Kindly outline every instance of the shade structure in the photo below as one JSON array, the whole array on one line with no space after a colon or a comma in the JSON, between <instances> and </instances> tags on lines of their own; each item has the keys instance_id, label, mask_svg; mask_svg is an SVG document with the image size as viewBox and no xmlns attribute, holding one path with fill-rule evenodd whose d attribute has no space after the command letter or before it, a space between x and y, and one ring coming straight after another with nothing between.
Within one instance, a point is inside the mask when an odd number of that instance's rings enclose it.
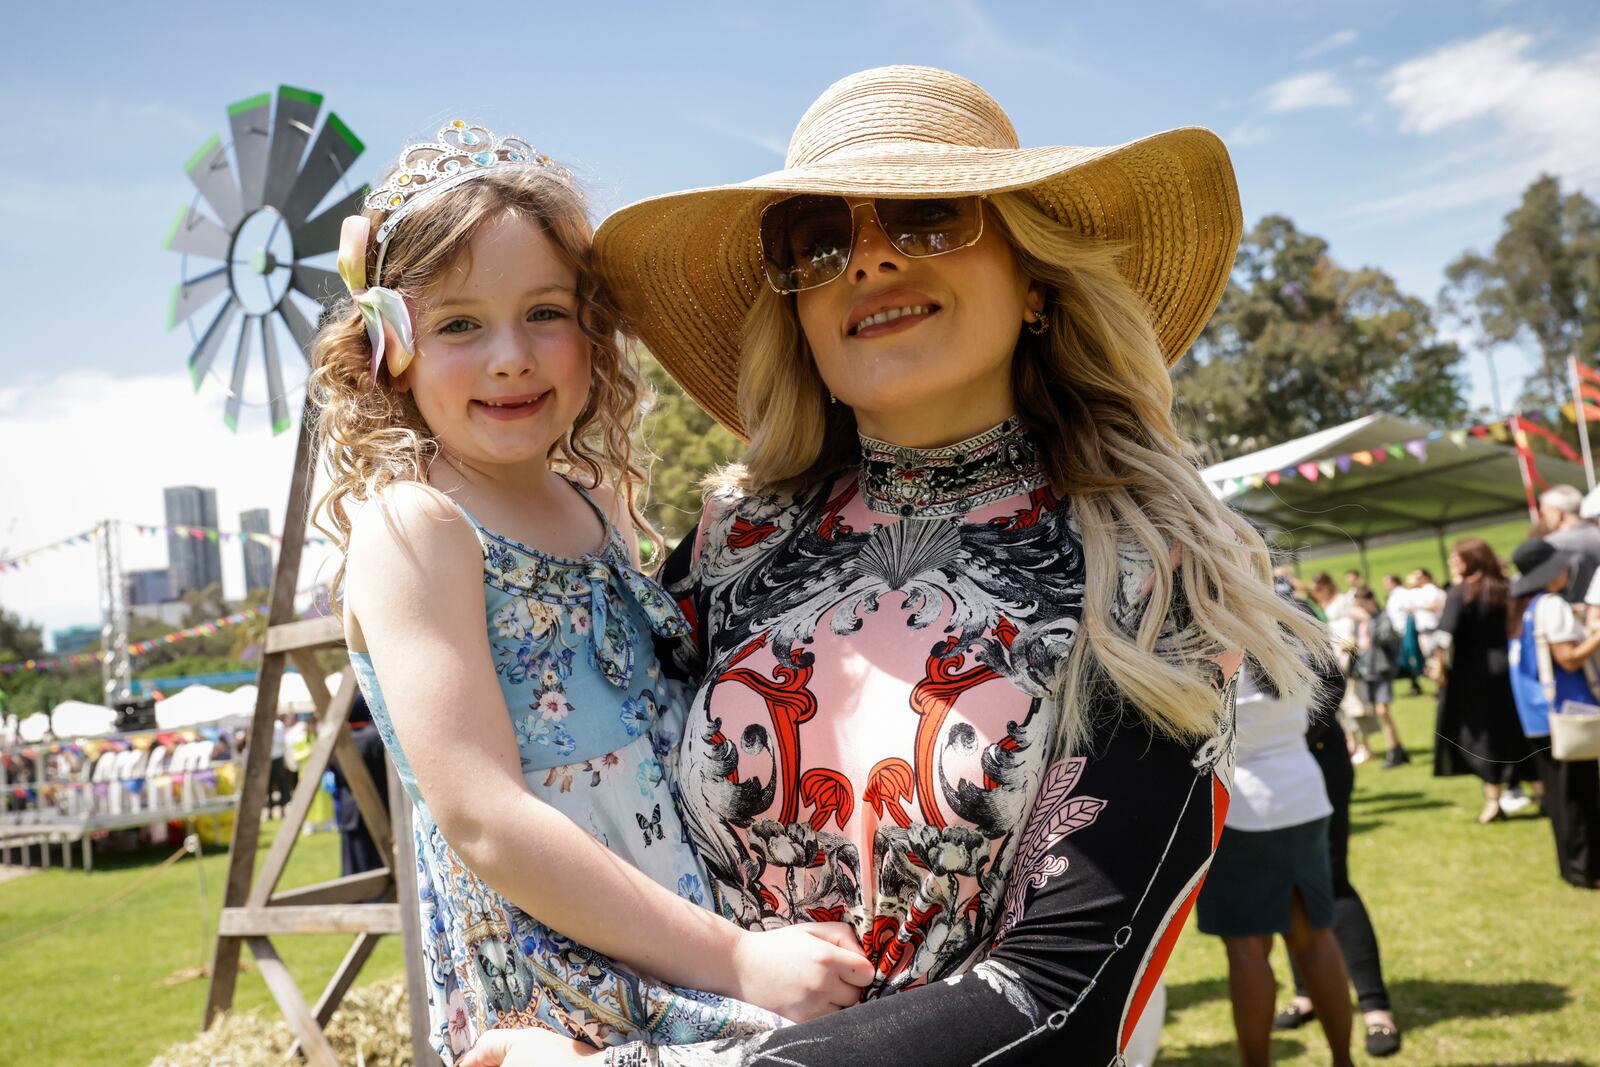
<instances>
[{"instance_id":1,"label":"shade structure","mask_svg":"<svg viewBox=\"0 0 1600 1067\"><path fill-rule=\"evenodd\" d=\"M1371 415L1208 467L1201 472L1216 494L1256 524L1275 547L1293 549L1388 540L1456 530L1477 524L1527 517L1527 502L1516 449L1488 438L1452 433L1392 415ZM1536 458L1536 472L1548 484L1585 485L1582 466L1540 453ZM1275 474L1276 485L1265 480Z\"/></svg>"},{"instance_id":2,"label":"shade structure","mask_svg":"<svg viewBox=\"0 0 1600 1067\"><path fill-rule=\"evenodd\" d=\"M37 712L23 719L19 725L18 734L21 741L28 743L40 742L48 735L51 725L50 716L43 712Z\"/></svg>"},{"instance_id":3,"label":"shade structure","mask_svg":"<svg viewBox=\"0 0 1600 1067\"><path fill-rule=\"evenodd\" d=\"M309 689L300 673L290 673L286 672L281 679L278 701L278 710L282 712L301 713L314 712L316 708Z\"/></svg>"},{"instance_id":4,"label":"shade structure","mask_svg":"<svg viewBox=\"0 0 1600 1067\"><path fill-rule=\"evenodd\" d=\"M110 707L73 700L69 700L53 708L50 714L53 731L57 738L97 736L114 732L116 725L116 712Z\"/></svg>"},{"instance_id":5,"label":"shade structure","mask_svg":"<svg viewBox=\"0 0 1600 1067\"><path fill-rule=\"evenodd\" d=\"M216 722L237 713L230 694L204 685L191 685L157 703L155 708L158 729L170 730Z\"/></svg>"}]
</instances>

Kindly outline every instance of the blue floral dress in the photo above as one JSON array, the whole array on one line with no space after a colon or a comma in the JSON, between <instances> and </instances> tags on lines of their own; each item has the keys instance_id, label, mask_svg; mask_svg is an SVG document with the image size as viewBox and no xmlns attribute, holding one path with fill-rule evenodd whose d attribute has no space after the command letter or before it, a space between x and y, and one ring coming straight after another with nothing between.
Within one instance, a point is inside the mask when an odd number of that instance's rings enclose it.
<instances>
[{"instance_id":1,"label":"blue floral dress","mask_svg":"<svg viewBox=\"0 0 1600 1067\"><path fill-rule=\"evenodd\" d=\"M653 650L652 631L670 638L687 632L686 622L665 592L633 566L627 547L600 509L584 494L608 530L603 549L576 559L553 556L493 533L461 509L482 544L486 626L500 686L512 721L527 789L589 831L602 844L684 898L710 907L707 877L677 816L671 772L683 724L683 699L672 695ZM540 1026L603 1045L638 1039L653 1043L675 1043L764 1031L782 1023L777 1016L739 1001L655 984L550 930L507 901L474 874L440 834L396 735L369 655L352 651L351 660L377 727L413 805L421 932L433 1044L448 1065L490 1028Z\"/></svg>"}]
</instances>

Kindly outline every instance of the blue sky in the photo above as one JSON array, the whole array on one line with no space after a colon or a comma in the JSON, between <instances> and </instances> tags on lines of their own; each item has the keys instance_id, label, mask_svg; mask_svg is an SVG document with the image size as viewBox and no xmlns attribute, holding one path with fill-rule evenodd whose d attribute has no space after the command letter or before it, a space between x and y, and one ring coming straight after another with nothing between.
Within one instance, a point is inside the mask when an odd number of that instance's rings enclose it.
<instances>
[{"instance_id":1,"label":"blue sky","mask_svg":"<svg viewBox=\"0 0 1600 1067\"><path fill-rule=\"evenodd\" d=\"M1542 168L1600 195L1600 6L1588 1L1367 2L974 3L951 0L789 4L476 4L391 2L356 6L305 3L100 5L91 20L80 5L31 5L9 18L0 92L20 122L0 152L7 179L0 206L0 304L9 335L0 347L0 450L41 460L28 473L7 470L0 523L3 553L62 536L108 513L141 523L158 519L162 484L218 484L224 517L263 504L279 522L292 442L267 436L264 413L247 410L238 436L220 427L221 387L211 382L195 398L185 379L188 333L162 329L179 258L160 249L174 212L193 195L181 165L213 131L227 135L225 105L285 83L318 91L368 145L352 175L373 178L408 139L459 113L520 134L580 172L602 213L642 196L745 178L778 167L794 121L830 81L864 67L904 61L947 67L978 81L1007 108L1025 144L1112 144L1182 124L1218 130L1233 151L1247 222L1278 212L1328 239L1339 262L1388 269L1406 290L1433 300L1451 258L1492 241L1503 215ZM0 580L0 605L59 624L93 615L92 555ZM1501 390L1513 398L1528 360L1514 350L1500 354ZM1468 365L1474 403L1489 402L1481 355ZM155 547L132 563L160 565Z\"/></svg>"}]
</instances>

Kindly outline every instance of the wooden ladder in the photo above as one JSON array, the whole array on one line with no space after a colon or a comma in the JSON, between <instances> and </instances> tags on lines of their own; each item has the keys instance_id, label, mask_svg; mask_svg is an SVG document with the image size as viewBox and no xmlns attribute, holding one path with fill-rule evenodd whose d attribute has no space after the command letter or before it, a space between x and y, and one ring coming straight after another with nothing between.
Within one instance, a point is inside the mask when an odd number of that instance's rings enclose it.
<instances>
[{"instance_id":1,"label":"wooden ladder","mask_svg":"<svg viewBox=\"0 0 1600 1067\"><path fill-rule=\"evenodd\" d=\"M337 1061L323 1030L383 935L400 933L404 945L413 1061L419 1067L440 1063L429 1039L417 904L416 873L410 806L390 763L388 774L393 823L358 752L347 721L358 687L347 659L335 694L329 693L315 655L319 650L344 647L342 624L336 616L297 621L294 616L294 596L304 547L315 456L316 407L308 394L303 410L280 551L274 574L258 690L229 855L229 869L203 1025L206 1029L233 1004L242 946L248 946L265 981L297 1039L297 1049L314 1067L336 1067ZM335 759L350 786L365 825L385 862L384 868L279 893L277 889L325 772ZM254 872L262 821L267 808L272 738L282 678L289 662L298 668L316 707L317 738L258 877ZM290 934L354 934L355 940L314 1006L308 1004L270 939Z\"/></svg>"}]
</instances>

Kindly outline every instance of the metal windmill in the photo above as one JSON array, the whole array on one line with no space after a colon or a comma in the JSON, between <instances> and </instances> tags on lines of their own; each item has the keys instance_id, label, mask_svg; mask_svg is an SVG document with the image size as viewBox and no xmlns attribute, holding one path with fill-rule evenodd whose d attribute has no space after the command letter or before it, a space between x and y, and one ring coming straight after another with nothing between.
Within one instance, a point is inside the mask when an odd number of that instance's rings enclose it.
<instances>
[{"instance_id":1,"label":"metal windmill","mask_svg":"<svg viewBox=\"0 0 1600 1067\"><path fill-rule=\"evenodd\" d=\"M308 217L347 172L365 146L332 111L319 132L315 130L322 95L282 85L275 95L263 93L228 106L232 150L215 134L184 165L198 195L180 211L167 236L166 248L184 255L169 314L168 329L188 322L196 343L187 361L196 390L231 340L234 352L224 419L236 431L254 346L260 345L273 432L280 433L292 423L278 345L283 330L307 360L317 324L290 294L295 291L326 308L344 291L338 274L305 261L336 250L342 219L359 211L368 189L356 188L315 217ZM194 315L220 297L225 297L202 330L196 331ZM191 276L190 256L220 263Z\"/></svg>"}]
</instances>

